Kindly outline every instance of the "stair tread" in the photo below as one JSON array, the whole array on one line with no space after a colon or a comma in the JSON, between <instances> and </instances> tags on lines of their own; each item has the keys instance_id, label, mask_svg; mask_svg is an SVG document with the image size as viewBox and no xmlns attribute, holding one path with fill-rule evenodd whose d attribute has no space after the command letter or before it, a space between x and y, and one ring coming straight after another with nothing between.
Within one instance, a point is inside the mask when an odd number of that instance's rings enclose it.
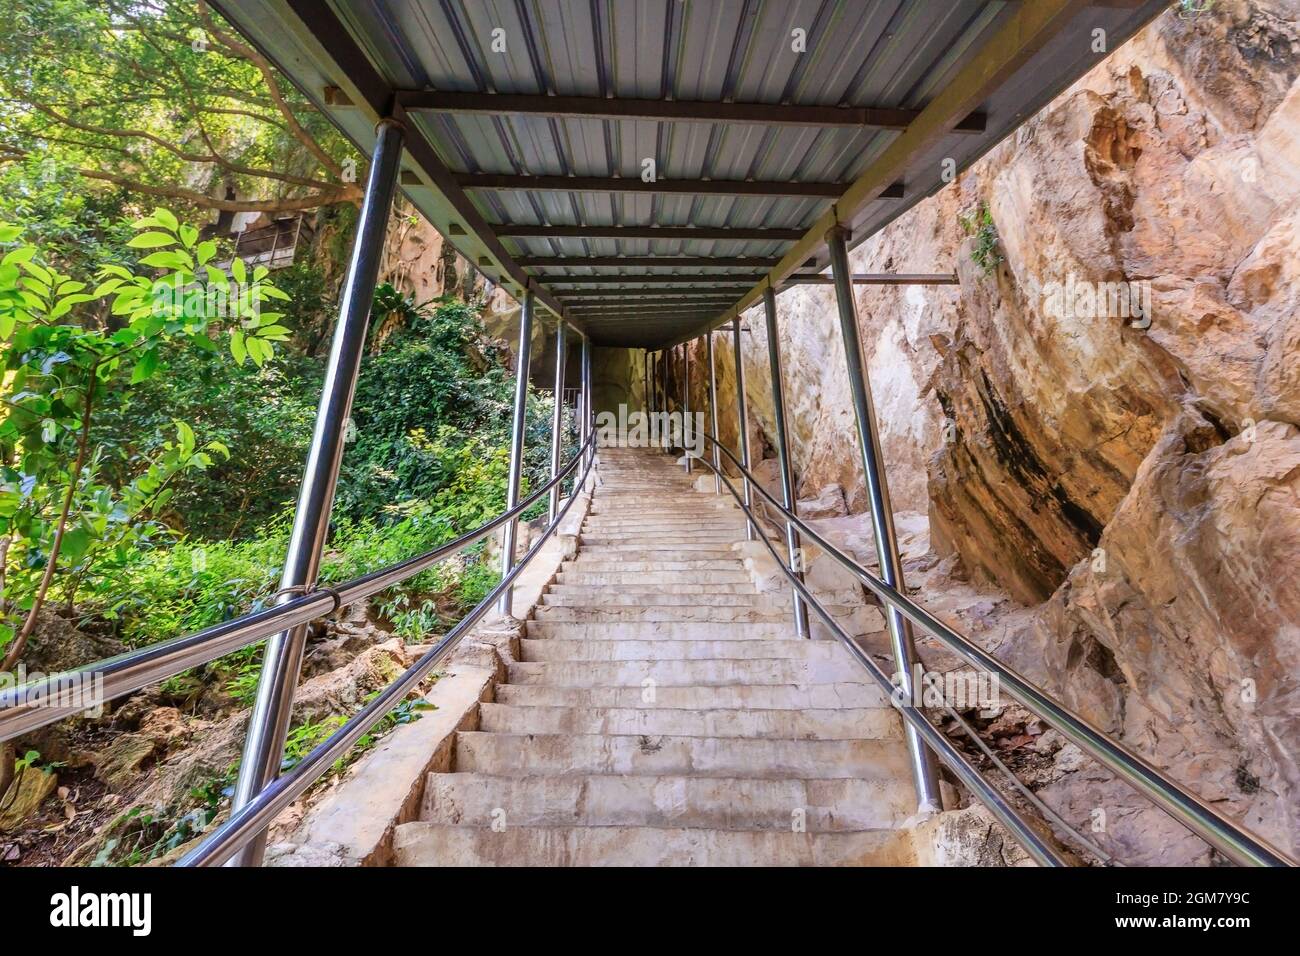
<instances>
[{"instance_id":1,"label":"stair tread","mask_svg":"<svg viewBox=\"0 0 1300 956\"><path fill-rule=\"evenodd\" d=\"M506 827L499 832L489 827L471 827L418 821L396 826L393 845L396 865L595 866L674 866L695 865L746 866L911 865L915 854L909 833L898 830L869 830L839 833L637 827Z\"/></svg>"}]
</instances>

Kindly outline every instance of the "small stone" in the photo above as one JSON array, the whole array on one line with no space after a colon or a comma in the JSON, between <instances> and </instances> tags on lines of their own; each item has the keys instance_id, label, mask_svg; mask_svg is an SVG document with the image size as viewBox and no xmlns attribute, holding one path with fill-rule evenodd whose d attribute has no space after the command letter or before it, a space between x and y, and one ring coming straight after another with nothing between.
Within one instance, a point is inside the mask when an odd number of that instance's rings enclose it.
<instances>
[{"instance_id":1,"label":"small stone","mask_svg":"<svg viewBox=\"0 0 1300 956\"><path fill-rule=\"evenodd\" d=\"M1087 766L1089 759L1080 748L1070 742L1060 748L1055 758L1055 766L1063 772L1070 773L1075 772Z\"/></svg>"},{"instance_id":2,"label":"small stone","mask_svg":"<svg viewBox=\"0 0 1300 956\"><path fill-rule=\"evenodd\" d=\"M154 741L142 734L127 734L112 742L102 753L97 762L95 777L114 789L123 789L135 781L144 762L152 756L156 747Z\"/></svg>"},{"instance_id":3,"label":"small stone","mask_svg":"<svg viewBox=\"0 0 1300 956\"><path fill-rule=\"evenodd\" d=\"M14 779L0 801L0 805L4 808L0 813L0 832L16 829L57 789L58 775L33 767L25 767Z\"/></svg>"}]
</instances>

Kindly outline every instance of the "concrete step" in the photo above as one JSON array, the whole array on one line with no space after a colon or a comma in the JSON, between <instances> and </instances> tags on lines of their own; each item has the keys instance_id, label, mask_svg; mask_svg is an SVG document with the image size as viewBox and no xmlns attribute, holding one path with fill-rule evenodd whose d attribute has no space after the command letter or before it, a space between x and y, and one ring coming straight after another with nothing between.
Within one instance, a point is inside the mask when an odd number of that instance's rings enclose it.
<instances>
[{"instance_id":1,"label":"concrete step","mask_svg":"<svg viewBox=\"0 0 1300 956\"><path fill-rule=\"evenodd\" d=\"M688 545L680 547L648 548L637 545L621 547L583 544L579 553L579 560L589 561L642 562L667 562L704 561L710 565L714 562L739 561L737 552L730 548L720 548L716 545L706 546L712 550Z\"/></svg>"},{"instance_id":2,"label":"concrete step","mask_svg":"<svg viewBox=\"0 0 1300 956\"><path fill-rule=\"evenodd\" d=\"M660 488L640 490L602 488L591 501L591 515L611 514L624 516L663 515L669 517L685 514L741 514L735 503L722 502L722 499L691 492L676 494L670 488L667 494Z\"/></svg>"},{"instance_id":3,"label":"concrete step","mask_svg":"<svg viewBox=\"0 0 1300 956\"><path fill-rule=\"evenodd\" d=\"M686 550L729 550L732 544L743 539L743 535L735 532L705 533L689 533L659 532L652 534L612 534L601 533L593 534L584 531L579 534L580 547L609 547L648 550L660 549L677 551Z\"/></svg>"},{"instance_id":4,"label":"concrete step","mask_svg":"<svg viewBox=\"0 0 1300 956\"><path fill-rule=\"evenodd\" d=\"M679 774L706 777L758 776L764 778L794 777L812 779L848 778L886 782L908 773L906 748L900 740L778 740L652 735L521 734L462 732L457 734L454 766L457 771L509 776L589 774Z\"/></svg>"},{"instance_id":5,"label":"concrete step","mask_svg":"<svg viewBox=\"0 0 1300 956\"><path fill-rule=\"evenodd\" d=\"M746 641L758 639L786 639L796 637L793 623L675 622L670 621L595 623L555 622L544 620L530 620L524 623L526 637L537 639L567 639L620 641L625 640L677 640Z\"/></svg>"},{"instance_id":6,"label":"concrete step","mask_svg":"<svg viewBox=\"0 0 1300 956\"><path fill-rule=\"evenodd\" d=\"M495 822L509 827L599 826L641 826L735 830L779 830L791 832L798 823L815 834L896 827L915 810L908 782L784 779L576 775L557 777L506 777L472 773L429 773L420 816L425 822L487 828Z\"/></svg>"},{"instance_id":7,"label":"concrete step","mask_svg":"<svg viewBox=\"0 0 1300 956\"><path fill-rule=\"evenodd\" d=\"M717 560L690 560L668 561L653 560L639 561L623 561L615 559L607 559L579 552L576 559L564 562L561 567L561 571L641 573L660 572L707 572L714 571L743 574L747 580L748 576L740 559L733 552L729 558Z\"/></svg>"},{"instance_id":8,"label":"concrete step","mask_svg":"<svg viewBox=\"0 0 1300 956\"><path fill-rule=\"evenodd\" d=\"M758 599L762 597L748 581L712 581L715 571L693 571L676 580L662 581L646 580L647 575L628 575L628 581L583 581L561 580L566 575L558 574L551 586L551 592L563 594L585 594L590 597L601 598L609 594L639 594L647 604L655 604L655 597L697 597L703 594L727 594Z\"/></svg>"},{"instance_id":9,"label":"concrete step","mask_svg":"<svg viewBox=\"0 0 1300 956\"><path fill-rule=\"evenodd\" d=\"M584 527L592 528L641 530L654 527L690 530L720 530L743 529L743 522L735 516L726 514L703 513L695 515L685 515L675 511L671 514L645 515L620 512L615 515L589 515L584 523Z\"/></svg>"},{"instance_id":10,"label":"concrete step","mask_svg":"<svg viewBox=\"0 0 1300 956\"><path fill-rule=\"evenodd\" d=\"M659 495L647 492L638 494L597 496L593 501L587 517L612 518L662 518L666 520L675 520L687 517L735 520L742 513L733 505L728 507L710 499L682 498L671 495L671 503L665 504Z\"/></svg>"},{"instance_id":11,"label":"concrete step","mask_svg":"<svg viewBox=\"0 0 1300 956\"><path fill-rule=\"evenodd\" d=\"M525 661L595 661L760 659L813 660L852 663L846 650L836 642L807 640L791 636L785 639L722 640L593 640L554 638L540 639L525 638L521 643L521 659Z\"/></svg>"},{"instance_id":12,"label":"concrete step","mask_svg":"<svg viewBox=\"0 0 1300 956\"><path fill-rule=\"evenodd\" d=\"M618 538L637 540L678 539L699 540L728 535L733 540L744 536L744 527L732 521L720 522L707 522L699 520L672 525L650 519L633 523L613 525L604 523L585 522L580 533L585 537Z\"/></svg>"},{"instance_id":13,"label":"concrete step","mask_svg":"<svg viewBox=\"0 0 1300 956\"><path fill-rule=\"evenodd\" d=\"M588 622L623 622L690 621L748 623L779 623L792 618L792 609L762 611L749 607L693 605L653 607L574 607L545 605L535 608L534 617L538 620Z\"/></svg>"},{"instance_id":14,"label":"concrete step","mask_svg":"<svg viewBox=\"0 0 1300 956\"><path fill-rule=\"evenodd\" d=\"M780 685L604 686L564 687L539 684L519 685L499 685L496 691L496 702L511 705L633 709L645 707L675 710L741 709L751 711L850 708L876 708L889 706L889 700L879 686L856 683L829 683L805 685Z\"/></svg>"},{"instance_id":15,"label":"concrete step","mask_svg":"<svg viewBox=\"0 0 1300 956\"><path fill-rule=\"evenodd\" d=\"M750 588L749 593L725 593L722 589L698 590L693 593L662 593L649 584L629 591L628 586L588 587L569 585L553 585L542 596L543 606L554 606L608 608L631 607L637 608L691 606L705 605L711 607L751 608L769 610L775 606L774 602Z\"/></svg>"},{"instance_id":16,"label":"concrete step","mask_svg":"<svg viewBox=\"0 0 1300 956\"><path fill-rule=\"evenodd\" d=\"M707 590L725 593L755 593L748 575L742 571L700 570L693 571L627 572L602 572L562 571L555 577L555 582L560 585L603 586L639 586L643 588L653 587L658 593L703 593Z\"/></svg>"},{"instance_id":17,"label":"concrete step","mask_svg":"<svg viewBox=\"0 0 1300 956\"><path fill-rule=\"evenodd\" d=\"M902 866L915 864L915 853L907 830L870 830L842 833L652 828L648 827L506 827L501 833L487 827L449 826L419 821L398 826L393 834L396 866L543 866Z\"/></svg>"},{"instance_id":18,"label":"concrete step","mask_svg":"<svg viewBox=\"0 0 1300 956\"><path fill-rule=\"evenodd\" d=\"M873 681L866 670L845 656L842 660L811 660L720 658L708 660L571 661L548 661L518 662L507 665L510 683L527 684L546 684L565 687L614 686L640 687L644 681L653 681L656 686L811 684L866 683Z\"/></svg>"},{"instance_id":19,"label":"concrete step","mask_svg":"<svg viewBox=\"0 0 1300 956\"><path fill-rule=\"evenodd\" d=\"M550 734L658 735L743 738L834 740L895 738L901 735L901 722L892 707L864 708L747 711L738 709L690 710L655 708L597 708L517 706L497 703L480 704L480 730L485 732L519 734L539 733Z\"/></svg>"}]
</instances>

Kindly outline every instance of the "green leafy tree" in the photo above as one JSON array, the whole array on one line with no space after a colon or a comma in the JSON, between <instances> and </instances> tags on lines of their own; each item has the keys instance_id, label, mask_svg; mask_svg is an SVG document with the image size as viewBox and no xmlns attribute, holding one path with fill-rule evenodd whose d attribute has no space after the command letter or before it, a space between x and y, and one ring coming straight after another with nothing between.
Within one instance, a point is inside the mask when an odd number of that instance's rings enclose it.
<instances>
[{"instance_id":1,"label":"green leafy tree","mask_svg":"<svg viewBox=\"0 0 1300 956\"><path fill-rule=\"evenodd\" d=\"M290 212L361 199L356 154L335 128L251 46L200 0L0 0L0 163L28 164L46 184L71 174L104 189L119 189L192 207L226 211Z\"/></svg>"},{"instance_id":2,"label":"green leafy tree","mask_svg":"<svg viewBox=\"0 0 1300 956\"><path fill-rule=\"evenodd\" d=\"M78 586L96 560L124 560L130 545L161 530L151 519L169 500L176 475L210 466L214 456L228 453L218 441L200 447L189 424L175 422L174 435L137 463L129 480L117 485L104 480L105 449L92 441L94 415L105 401L123 402L131 389L164 372L169 354L185 349L217 350L216 338L223 338L237 362L264 363L289 333L262 304L285 295L267 281L264 267L249 273L238 258L231 263L231 276L211 264L217 247L164 208L137 222L129 246L148 252L138 263L153 275L140 274L116 263L103 266L94 287L45 263L34 245L22 243L20 226L0 226L0 247L10 246L0 260L0 334L5 366L0 427L0 648L4 653L0 670L11 670L19 660L53 588L72 602Z\"/></svg>"}]
</instances>

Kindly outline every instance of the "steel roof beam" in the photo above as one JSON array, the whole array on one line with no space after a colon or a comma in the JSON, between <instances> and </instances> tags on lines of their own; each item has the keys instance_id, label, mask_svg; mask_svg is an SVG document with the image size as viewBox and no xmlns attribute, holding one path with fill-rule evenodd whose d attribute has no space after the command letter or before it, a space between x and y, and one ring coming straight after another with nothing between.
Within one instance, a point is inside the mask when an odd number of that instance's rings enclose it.
<instances>
[{"instance_id":1,"label":"steel roof beam","mask_svg":"<svg viewBox=\"0 0 1300 956\"><path fill-rule=\"evenodd\" d=\"M1006 82L1079 13L1077 0L1038 0L1013 6L996 31L947 83L939 94L922 110L919 116L874 159L831 209L827 210L786 253L781 263L764 276L725 313L694 330L664 344L666 348L690 340L728 322L759 301L766 285L779 286L813 255L825 247L827 232L849 222L906 174L915 157L936 145Z\"/></svg>"},{"instance_id":2,"label":"steel roof beam","mask_svg":"<svg viewBox=\"0 0 1300 956\"><path fill-rule=\"evenodd\" d=\"M603 177L548 175L526 175L483 173L456 173L454 179L462 189L585 192L635 192L647 194L722 195L768 198L779 197L838 199L849 184L839 183L740 180L677 180L659 179L647 182L638 177ZM892 183L881 190L875 198L900 200L905 195L902 183Z\"/></svg>"},{"instance_id":3,"label":"steel roof beam","mask_svg":"<svg viewBox=\"0 0 1300 956\"><path fill-rule=\"evenodd\" d=\"M634 301L643 298L650 298L676 304L692 303L713 305L720 303L729 305L739 297L737 293L713 293L702 290L694 293L679 292L675 293L658 290L631 290L611 296L616 290L560 290L557 295L568 307L579 307L594 305L622 304L630 299ZM586 296L601 296L598 298L586 298Z\"/></svg>"},{"instance_id":4,"label":"steel roof beam","mask_svg":"<svg viewBox=\"0 0 1300 956\"><path fill-rule=\"evenodd\" d=\"M698 122L776 126L861 128L904 130L921 114L918 110L870 107L801 105L512 94L412 90L399 92L398 100L407 110L459 114L525 114L545 117ZM985 116L973 112L955 127L954 131L975 134L985 131Z\"/></svg>"},{"instance_id":5,"label":"steel roof beam","mask_svg":"<svg viewBox=\"0 0 1300 956\"><path fill-rule=\"evenodd\" d=\"M516 224L494 224L493 229L499 237L518 237L594 239L601 238L639 240L716 240L739 241L793 241L802 237L804 230L791 228L692 227L688 226L628 226L606 225L559 226Z\"/></svg>"},{"instance_id":6,"label":"steel roof beam","mask_svg":"<svg viewBox=\"0 0 1300 956\"><path fill-rule=\"evenodd\" d=\"M631 257L627 256L599 257L568 256L530 256L514 258L521 267L549 268L560 267L619 267L624 266L647 267L687 267L694 268L733 267L766 268L775 265L780 259L759 257L720 257L656 256Z\"/></svg>"},{"instance_id":7,"label":"steel roof beam","mask_svg":"<svg viewBox=\"0 0 1300 956\"><path fill-rule=\"evenodd\" d=\"M747 286L761 280L762 276L729 274L711 275L679 275L623 275L587 276L559 275L547 278L547 286L570 284L582 285L653 284L667 285L677 283L697 284L702 283L711 283L717 285ZM565 293L556 291L557 296Z\"/></svg>"},{"instance_id":8,"label":"steel roof beam","mask_svg":"<svg viewBox=\"0 0 1300 956\"><path fill-rule=\"evenodd\" d=\"M573 306L573 315L627 315L634 312L638 315L648 315L655 312L672 312L674 316L686 312L717 312L716 308L707 303L687 302L676 306L654 306L654 304L643 303L638 306Z\"/></svg>"},{"instance_id":9,"label":"steel roof beam","mask_svg":"<svg viewBox=\"0 0 1300 956\"><path fill-rule=\"evenodd\" d=\"M899 273L859 274L855 273L849 278L853 284L864 285L958 285L959 281L956 273L940 274L909 274ZM829 275L797 275L789 277L780 284L780 288L802 285L833 285L833 277Z\"/></svg>"},{"instance_id":10,"label":"steel roof beam","mask_svg":"<svg viewBox=\"0 0 1300 956\"><path fill-rule=\"evenodd\" d=\"M389 83L383 78L329 6L316 0L286 0L286 4L327 58L337 65L352 92L347 98L378 120L388 117L403 120L405 113ZM456 182L454 173L443 163L432 146L419 130L408 124L404 139L405 152L422 170L428 181L418 184L440 193L459 218L462 231L471 234L487 252L488 256L467 254L466 258L499 273L500 284L515 283L521 290L509 290L519 298L534 280L517 265L470 198ZM535 289L537 300L561 317L564 309L547 291ZM217 4L218 9L232 24L236 22ZM465 253L460 243L452 241L452 246ZM585 335L580 325L573 323L575 329ZM408 179L403 175L400 183L407 185Z\"/></svg>"}]
</instances>

